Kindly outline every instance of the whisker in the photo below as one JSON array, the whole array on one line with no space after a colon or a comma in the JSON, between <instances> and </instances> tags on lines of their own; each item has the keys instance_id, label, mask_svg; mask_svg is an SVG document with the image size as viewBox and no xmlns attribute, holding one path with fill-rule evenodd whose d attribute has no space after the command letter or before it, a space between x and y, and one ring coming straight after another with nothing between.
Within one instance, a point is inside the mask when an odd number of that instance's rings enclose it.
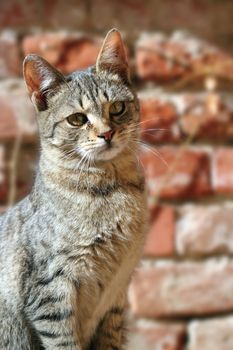
<instances>
[{"instance_id":1,"label":"whisker","mask_svg":"<svg viewBox=\"0 0 233 350\"><path fill-rule=\"evenodd\" d=\"M162 131L169 132L169 133L172 131L167 128L151 128L149 129L143 129L139 130L142 132L147 131Z\"/></svg>"},{"instance_id":2,"label":"whisker","mask_svg":"<svg viewBox=\"0 0 233 350\"><path fill-rule=\"evenodd\" d=\"M77 179L77 188L78 190L78 186L80 178L83 172L86 161L86 155L84 154L79 162L76 167L76 169L80 170L79 171L79 175Z\"/></svg>"},{"instance_id":3,"label":"whisker","mask_svg":"<svg viewBox=\"0 0 233 350\"><path fill-rule=\"evenodd\" d=\"M140 124L146 123L153 120L154 122L156 118L154 118L156 117L152 118L138 122L137 125L142 125Z\"/></svg>"},{"instance_id":4,"label":"whisker","mask_svg":"<svg viewBox=\"0 0 233 350\"><path fill-rule=\"evenodd\" d=\"M139 141L135 140L137 142L143 146L141 147L144 147L148 150L152 152L152 154L154 154L157 158L161 160L168 169L170 169L170 167L166 160L162 157L161 153L156 149L155 148L151 149L151 146L147 144L140 140Z\"/></svg>"},{"instance_id":5,"label":"whisker","mask_svg":"<svg viewBox=\"0 0 233 350\"><path fill-rule=\"evenodd\" d=\"M68 160L72 159L73 156L76 155L76 150L73 149L67 152L62 152L62 156L59 157L60 160Z\"/></svg>"}]
</instances>

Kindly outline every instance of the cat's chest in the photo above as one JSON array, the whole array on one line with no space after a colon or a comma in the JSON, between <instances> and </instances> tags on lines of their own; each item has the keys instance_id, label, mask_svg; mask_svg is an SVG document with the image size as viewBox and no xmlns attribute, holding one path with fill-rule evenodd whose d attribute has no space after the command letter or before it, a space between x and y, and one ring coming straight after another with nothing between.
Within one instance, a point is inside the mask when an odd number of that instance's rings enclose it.
<instances>
[{"instance_id":1,"label":"cat's chest","mask_svg":"<svg viewBox=\"0 0 233 350\"><path fill-rule=\"evenodd\" d=\"M77 203L77 208L70 213L68 217L56 216L52 226L54 235L46 236L46 244L49 248L50 256L48 267L42 274L56 276L56 271L62 271L62 276L53 282L59 282L59 291L62 287L68 295L77 316L78 327L82 327L83 345L87 344L93 334L99 322L110 308L115 305L118 297L126 288L131 273L140 255L142 244L144 239L143 224L143 212L139 196L122 195L113 197L110 201L103 198L88 202L84 200Z\"/></svg>"},{"instance_id":2,"label":"cat's chest","mask_svg":"<svg viewBox=\"0 0 233 350\"><path fill-rule=\"evenodd\" d=\"M73 207L69 214L60 218L62 225L57 226L57 230L62 231L63 237L65 236L77 243L89 244L95 239L104 235L107 237L111 237L115 233L122 235L127 239L137 222L143 216L142 205L143 201L140 194L136 193L126 193L123 189L122 191L118 191L107 197L103 196L92 197L84 195L77 196L75 207ZM57 234L61 237L61 231Z\"/></svg>"},{"instance_id":3,"label":"cat's chest","mask_svg":"<svg viewBox=\"0 0 233 350\"><path fill-rule=\"evenodd\" d=\"M75 275L76 274L90 285L95 284L100 290L107 287L106 286L115 274L117 274L122 263L126 266L125 259L129 256L138 257L138 251L140 251L144 240L144 232L143 228L144 216L139 196L132 194L118 193L109 199L100 197L88 202L85 198L78 203L76 215L71 222L69 219L69 225L64 225L60 243L68 253L65 257L66 261L64 265Z\"/></svg>"}]
</instances>

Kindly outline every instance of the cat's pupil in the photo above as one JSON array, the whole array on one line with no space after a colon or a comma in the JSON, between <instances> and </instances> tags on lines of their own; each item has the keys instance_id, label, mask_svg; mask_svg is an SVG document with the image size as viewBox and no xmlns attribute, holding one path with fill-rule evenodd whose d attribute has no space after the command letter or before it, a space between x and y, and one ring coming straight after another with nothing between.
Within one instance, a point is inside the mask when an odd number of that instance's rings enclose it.
<instances>
[{"instance_id":1,"label":"cat's pupil","mask_svg":"<svg viewBox=\"0 0 233 350\"><path fill-rule=\"evenodd\" d=\"M70 125L75 127L79 127L83 125L88 122L88 119L86 115L81 113L76 113L74 114L73 114L68 117L67 116L67 121Z\"/></svg>"},{"instance_id":2,"label":"cat's pupil","mask_svg":"<svg viewBox=\"0 0 233 350\"><path fill-rule=\"evenodd\" d=\"M118 116L122 115L125 110L125 103L120 101L116 101L118 102L114 102L110 107L109 110L109 114L112 116Z\"/></svg>"}]
</instances>

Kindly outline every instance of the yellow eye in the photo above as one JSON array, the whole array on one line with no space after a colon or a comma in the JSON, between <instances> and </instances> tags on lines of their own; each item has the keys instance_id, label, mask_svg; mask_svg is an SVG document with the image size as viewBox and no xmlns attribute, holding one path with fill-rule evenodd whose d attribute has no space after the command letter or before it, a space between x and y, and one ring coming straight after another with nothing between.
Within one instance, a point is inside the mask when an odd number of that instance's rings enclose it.
<instances>
[{"instance_id":1,"label":"yellow eye","mask_svg":"<svg viewBox=\"0 0 233 350\"><path fill-rule=\"evenodd\" d=\"M110 116L121 116L125 111L125 103L120 101L118 101L113 103L112 103L109 109L109 112Z\"/></svg>"},{"instance_id":2,"label":"yellow eye","mask_svg":"<svg viewBox=\"0 0 233 350\"><path fill-rule=\"evenodd\" d=\"M74 127L80 127L85 124L88 120L87 116L84 114L80 113L76 113L71 115L66 119L69 124Z\"/></svg>"}]
</instances>

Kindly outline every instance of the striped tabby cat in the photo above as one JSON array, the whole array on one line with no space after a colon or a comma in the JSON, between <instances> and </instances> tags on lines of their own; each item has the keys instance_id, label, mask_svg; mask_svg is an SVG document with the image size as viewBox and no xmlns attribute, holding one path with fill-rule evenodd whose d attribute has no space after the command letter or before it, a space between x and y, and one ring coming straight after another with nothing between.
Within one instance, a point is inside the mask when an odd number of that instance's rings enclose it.
<instances>
[{"instance_id":1,"label":"striped tabby cat","mask_svg":"<svg viewBox=\"0 0 233 350\"><path fill-rule=\"evenodd\" d=\"M139 169L137 156L139 108L137 99L130 83L128 65L124 46L119 32L114 29L108 33L99 55L95 66L84 71L77 72L65 77L42 58L35 55L26 56L24 63L24 76L31 99L37 111L41 148L39 165L34 186L30 194L22 201L0 218L0 265L1 269L0 290L0 349L18 350L37 349L102 350L121 350L125 347L124 315L127 287L132 272L140 256L144 238L146 210L142 176Z\"/></svg>"}]
</instances>

